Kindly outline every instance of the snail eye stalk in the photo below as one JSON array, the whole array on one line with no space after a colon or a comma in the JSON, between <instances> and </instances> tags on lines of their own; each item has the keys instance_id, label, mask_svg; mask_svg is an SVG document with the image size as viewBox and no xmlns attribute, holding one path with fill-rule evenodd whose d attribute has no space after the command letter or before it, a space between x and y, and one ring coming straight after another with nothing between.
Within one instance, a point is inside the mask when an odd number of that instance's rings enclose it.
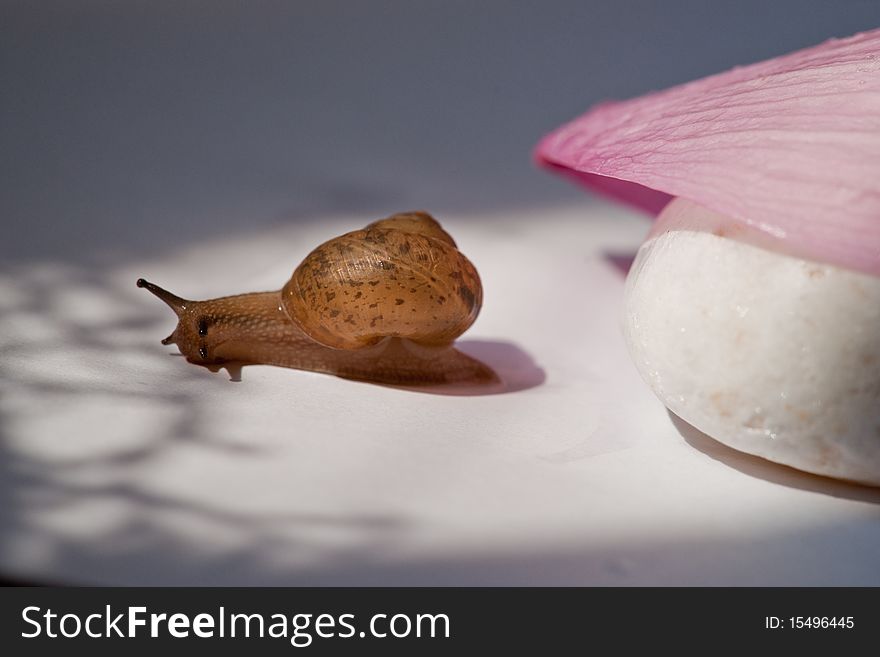
<instances>
[{"instance_id":1,"label":"snail eye stalk","mask_svg":"<svg viewBox=\"0 0 880 657\"><path fill-rule=\"evenodd\" d=\"M187 307L191 302L175 295L164 289L140 277L136 283L137 287L146 289L164 302L179 316Z\"/></svg>"}]
</instances>

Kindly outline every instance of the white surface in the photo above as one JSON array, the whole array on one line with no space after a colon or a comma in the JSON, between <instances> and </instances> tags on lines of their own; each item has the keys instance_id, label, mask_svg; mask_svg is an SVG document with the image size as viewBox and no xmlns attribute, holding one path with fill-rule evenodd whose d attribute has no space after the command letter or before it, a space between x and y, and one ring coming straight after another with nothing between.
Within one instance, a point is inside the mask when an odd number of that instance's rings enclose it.
<instances>
[{"instance_id":1,"label":"white surface","mask_svg":"<svg viewBox=\"0 0 880 657\"><path fill-rule=\"evenodd\" d=\"M729 446L810 472L880 486L880 278L752 246L736 237L737 222L683 199L676 199L661 214L649 240L641 247L626 286L624 332L633 357L646 381L668 408L694 426Z\"/></svg>"},{"instance_id":2,"label":"white surface","mask_svg":"<svg viewBox=\"0 0 880 657\"><path fill-rule=\"evenodd\" d=\"M240 383L189 364L158 342L175 324L166 307L133 284L142 275L184 296L201 297L278 287L311 246L376 217L346 215L306 224L255 230L236 240L203 238L196 246L105 267L34 261L8 265L0 278L0 432L0 570L6 575L70 582L128 584L602 584L609 585L880 584L876 556L880 543L880 491L806 475L734 452L682 425L682 436L631 365L619 328L624 279L614 258L635 252L647 227L642 220L610 205L584 203L573 208L439 217L480 271L485 287L484 311L460 344L514 381L514 392L485 396L447 396L381 387L311 373L260 366L244 367Z\"/></svg>"}]
</instances>

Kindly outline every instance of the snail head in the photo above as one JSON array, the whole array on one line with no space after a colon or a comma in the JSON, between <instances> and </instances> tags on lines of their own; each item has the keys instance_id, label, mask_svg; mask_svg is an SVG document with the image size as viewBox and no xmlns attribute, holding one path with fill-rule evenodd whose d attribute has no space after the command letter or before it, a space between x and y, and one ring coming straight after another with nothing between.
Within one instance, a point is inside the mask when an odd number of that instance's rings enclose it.
<instances>
[{"instance_id":1,"label":"snail head","mask_svg":"<svg viewBox=\"0 0 880 657\"><path fill-rule=\"evenodd\" d=\"M217 364L225 361L212 355L214 345L209 342L208 335L208 328L211 321L206 307L206 303L184 299L142 278L137 280L137 287L146 289L167 304L177 316L178 323L174 331L160 342L164 345L176 344L181 352L189 362L200 364Z\"/></svg>"}]
</instances>

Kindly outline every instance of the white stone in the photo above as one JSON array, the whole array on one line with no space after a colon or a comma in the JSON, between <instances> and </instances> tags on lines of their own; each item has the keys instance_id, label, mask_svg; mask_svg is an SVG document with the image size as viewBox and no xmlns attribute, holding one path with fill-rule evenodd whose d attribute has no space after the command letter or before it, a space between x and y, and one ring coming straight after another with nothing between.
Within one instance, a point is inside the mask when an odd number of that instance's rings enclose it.
<instances>
[{"instance_id":1,"label":"white stone","mask_svg":"<svg viewBox=\"0 0 880 657\"><path fill-rule=\"evenodd\" d=\"M678 199L658 219L659 224L641 248L627 280L624 327L628 347L643 377L669 410L712 437L736 449L809 472L880 486L880 278L783 254L752 243L728 237L719 228L731 221L717 215L704 222L681 221L682 210L698 207Z\"/></svg>"}]
</instances>

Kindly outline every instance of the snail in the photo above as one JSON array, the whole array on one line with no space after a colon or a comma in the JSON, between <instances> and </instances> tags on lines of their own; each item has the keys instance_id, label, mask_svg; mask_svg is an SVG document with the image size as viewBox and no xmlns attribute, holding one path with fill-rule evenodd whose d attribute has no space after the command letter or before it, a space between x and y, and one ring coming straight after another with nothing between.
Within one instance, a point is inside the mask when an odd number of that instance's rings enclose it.
<instances>
[{"instance_id":1,"label":"snail","mask_svg":"<svg viewBox=\"0 0 880 657\"><path fill-rule=\"evenodd\" d=\"M166 303L178 316L178 326L161 344L175 344L189 362L210 367L226 363L266 364L332 374L345 378L394 385L471 384L498 383L493 369L455 349L452 342L474 323L482 305L482 287L477 271L435 219L423 211L396 214L330 240L314 249L301 263L281 290L237 295L202 301L185 300L141 278L136 282Z\"/></svg>"}]
</instances>

